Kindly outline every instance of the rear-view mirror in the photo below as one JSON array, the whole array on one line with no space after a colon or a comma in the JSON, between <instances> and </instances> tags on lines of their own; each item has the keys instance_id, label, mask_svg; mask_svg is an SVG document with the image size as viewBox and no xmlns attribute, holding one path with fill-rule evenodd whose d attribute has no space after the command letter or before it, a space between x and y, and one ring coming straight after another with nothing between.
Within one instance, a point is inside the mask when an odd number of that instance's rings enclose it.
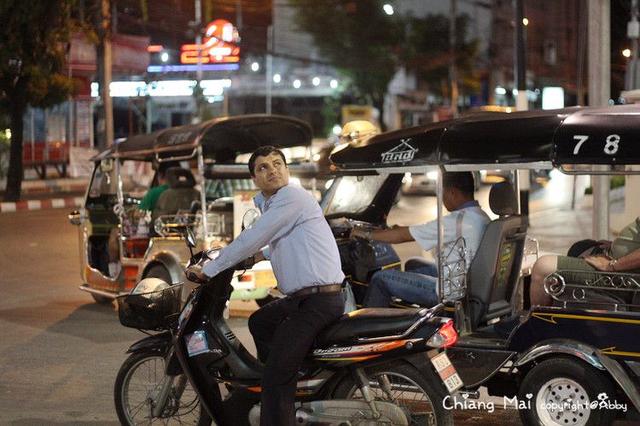
<instances>
[{"instance_id":1,"label":"rear-view mirror","mask_svg":"<svg viewBox=\"0 0 640 426\"><path fill-rule=\"evenodd\" d=\"M260 214L259 210L255 209L248 209L243 216L242 223L242 230L248 229L251 228L260 216Z\"/></svg>"}]
</instances>

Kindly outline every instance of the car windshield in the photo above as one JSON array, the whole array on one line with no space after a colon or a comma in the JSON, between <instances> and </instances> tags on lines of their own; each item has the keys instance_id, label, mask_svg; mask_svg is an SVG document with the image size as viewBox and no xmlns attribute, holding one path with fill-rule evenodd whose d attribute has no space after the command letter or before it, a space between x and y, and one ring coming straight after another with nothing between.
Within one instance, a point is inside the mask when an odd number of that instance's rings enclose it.
<instances>
[{"instance_id":1,"label":"car windshield","mask_svg":"<svg viewBox=\"0 0 640 426\"><path fill-rule=\"evenodd\" d=\"M386 175L373 175L371 176L344 176L336 179L323 199L321 204L325 215L352 214L356 214L365 210L371 203L383 184L387 177Z\"/></svg>"}]
</instances>

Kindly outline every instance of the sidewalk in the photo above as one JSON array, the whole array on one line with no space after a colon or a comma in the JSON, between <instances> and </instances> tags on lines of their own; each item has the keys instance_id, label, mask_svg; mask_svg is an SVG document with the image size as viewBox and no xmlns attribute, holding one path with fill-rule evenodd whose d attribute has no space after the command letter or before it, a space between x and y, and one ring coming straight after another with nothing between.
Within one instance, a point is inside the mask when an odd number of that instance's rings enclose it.
<instances>
[{"instance_id":1,"label":"sidewalk","mask_svg":"<svg viewBox=\"0 0 640 426\"><path fill-rule=\"evenodd\" d=\"M0 202L0 213L21 211L28 210L37 210L57 208L69 208L78 207L82 205L86 188L88 184L88 178L51 178L47 179L29 179L22 182L21 200L16 202ZM0 200L4 195L4 190L0 194Z\"/></svg>"}]
</instances>

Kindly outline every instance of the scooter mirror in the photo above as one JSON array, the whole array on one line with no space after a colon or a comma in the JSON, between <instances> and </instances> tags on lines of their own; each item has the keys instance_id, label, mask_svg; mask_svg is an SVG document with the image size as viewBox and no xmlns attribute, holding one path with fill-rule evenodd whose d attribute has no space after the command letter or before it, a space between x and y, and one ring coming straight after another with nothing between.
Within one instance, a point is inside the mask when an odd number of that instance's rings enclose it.
<instances>
[{"instance_id":1,"label":"scooter mirror","mask_svg":"<svg viewBox=\"0 0 640 426\"><path fill-rule=\"evenodd\" d=\"M186 230L186 239L187 243L190 248L195 248L196 246L196 238L191 228L187 227Z\"/></svg>"},{"instance_id":2,"label":"scooter mirror","mask_svg":"<svg viewBox=\"0 0 640 426\"><path fill-rule=\"evenodd\" d=\"M260 216L260 214L259 210L255 209L249 209L244 213L242 221L242 230L243 230L251 228Z\"/></svg>"}]
</instances>

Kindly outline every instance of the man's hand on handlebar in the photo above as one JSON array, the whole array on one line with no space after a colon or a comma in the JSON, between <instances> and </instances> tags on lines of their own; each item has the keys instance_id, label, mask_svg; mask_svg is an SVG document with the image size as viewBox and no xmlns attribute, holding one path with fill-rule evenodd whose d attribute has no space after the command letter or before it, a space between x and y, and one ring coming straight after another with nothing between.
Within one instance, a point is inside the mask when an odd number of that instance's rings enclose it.
<instances>
[{"instance_id":1,"label":"man's hand on handlebar","mask_svg":"<svg viewBox=\"0 0 640 426\"><path fill-rule=\"evenodd\" d=\"M198 264L194 264L196 265L189 266L185 271L186 278L190 281L198 283L204 283L208 281L209 277L204 273L202 269L202 265Z\"/></svg>"}]
</instances>

